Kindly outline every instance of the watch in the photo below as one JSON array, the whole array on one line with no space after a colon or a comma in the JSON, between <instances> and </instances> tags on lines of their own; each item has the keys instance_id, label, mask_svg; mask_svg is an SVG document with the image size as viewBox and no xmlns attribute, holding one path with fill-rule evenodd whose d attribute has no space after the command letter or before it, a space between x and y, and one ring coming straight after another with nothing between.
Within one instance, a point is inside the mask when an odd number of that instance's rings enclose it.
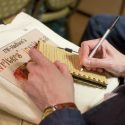
<instances>
[{"instance_id":1,"label":"watch","mask_svg":"<svg viewBox=\"0 0 125 125\"><path fill-rule=\"evenodd\" d=\"M49 106L44 109L42 119L43 119L55 111L61 109L68 108L73 109L77 109L77 107L74 103L70 102L66 103L61 103L53 106Z\"/></svg>"}]
</instances>

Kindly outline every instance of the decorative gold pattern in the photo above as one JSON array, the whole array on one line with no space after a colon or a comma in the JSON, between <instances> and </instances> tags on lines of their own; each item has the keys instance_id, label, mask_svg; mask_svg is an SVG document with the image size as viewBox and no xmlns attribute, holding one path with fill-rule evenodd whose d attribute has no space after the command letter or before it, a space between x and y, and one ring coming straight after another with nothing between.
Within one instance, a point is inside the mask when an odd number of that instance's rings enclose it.
<instances>
[{"instance_id":1,"label":"decorative gold pattern","mask_svg":"<svg viewBox=\"0 0 125 125\"><path fill-rule=\"evenodd\" d=\"M84 69L82 70L84 71L80 71L79 56L75 54L71 53L68 52L62 49L57 48L53 46L43 42L40 42L38 48L44 55L45 56L51 61L53 62L57 60L61 61L61 62L66 64L68 67L71 74L79 78L91 81L99 84L103 86L106 86L107 80L106 76L102 74L100 74L93 72L88 71Z\"/></svg>"}]
</instances>

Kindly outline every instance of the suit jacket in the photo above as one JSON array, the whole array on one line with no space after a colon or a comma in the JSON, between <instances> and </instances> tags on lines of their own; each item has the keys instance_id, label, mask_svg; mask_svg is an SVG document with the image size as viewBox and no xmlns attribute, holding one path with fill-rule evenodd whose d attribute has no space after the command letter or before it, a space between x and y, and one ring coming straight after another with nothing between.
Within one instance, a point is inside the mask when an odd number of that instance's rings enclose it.
<instances>
[{"instance_id":1,"label":"suit jacket","mask_svg":"<svg viewBox=\"0 0 125 125\"><path fill-rule=\"evenodd\" d=\"M81 113L77 110L69 109L65 109L59 110L53 113L43 120L40 124L41 125L125 125L125 86L121 86L120 89L115 92L119 92L117 93L119 94L111 98L106 101L105 101L99 105L95 107L83 114L79 114Z\"/></svg>"}]
</instances>

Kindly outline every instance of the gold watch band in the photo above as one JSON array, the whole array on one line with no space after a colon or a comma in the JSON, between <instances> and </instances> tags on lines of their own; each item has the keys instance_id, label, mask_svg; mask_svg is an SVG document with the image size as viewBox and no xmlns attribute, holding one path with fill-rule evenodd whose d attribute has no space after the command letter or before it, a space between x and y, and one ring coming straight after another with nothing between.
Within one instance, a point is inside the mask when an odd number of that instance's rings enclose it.
<instances>
[{"instance_id":1,"label":"gold watch band","mask_svg":"<svg viewBox=\"0 0 125 125\"><path fill-rule=\"evenodd\" d=\"M67 103L63 103L57 104L53 106L48 106L48 107L44 109L43 114L42 120L43 119L49 115L50 114L57 110L64 109L64 108L77 109L77 105L76 107L75 103L69 102Z\"/></svg>"}]
</instances>

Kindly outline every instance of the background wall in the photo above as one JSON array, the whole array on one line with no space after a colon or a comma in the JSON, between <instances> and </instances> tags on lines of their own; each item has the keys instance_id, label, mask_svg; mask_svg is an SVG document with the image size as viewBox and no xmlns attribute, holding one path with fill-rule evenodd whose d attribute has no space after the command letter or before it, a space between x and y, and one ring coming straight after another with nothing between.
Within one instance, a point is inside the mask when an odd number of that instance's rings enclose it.
<instances>
[{"instance_id":1,"label":"background wall","mask_svg":"<svg viewBox=\"0 0 125 125\"><path fill-rule=\"evenodd\" d=\"M103 14L105 13L113 15L125 15L125 2L124 2L125 0L81 0L81 1L78 8L77 7L77 12L76 12L70 17L69 22L70 39L70 41L74 42L75 44L79 44L80 40L86 26L86 24L87 24L90 17L89 16L90 14L90 16L98 14ZM88 16L84 14L85 12L86 14L87 12Z\"/></svg>"}]
</instances>

